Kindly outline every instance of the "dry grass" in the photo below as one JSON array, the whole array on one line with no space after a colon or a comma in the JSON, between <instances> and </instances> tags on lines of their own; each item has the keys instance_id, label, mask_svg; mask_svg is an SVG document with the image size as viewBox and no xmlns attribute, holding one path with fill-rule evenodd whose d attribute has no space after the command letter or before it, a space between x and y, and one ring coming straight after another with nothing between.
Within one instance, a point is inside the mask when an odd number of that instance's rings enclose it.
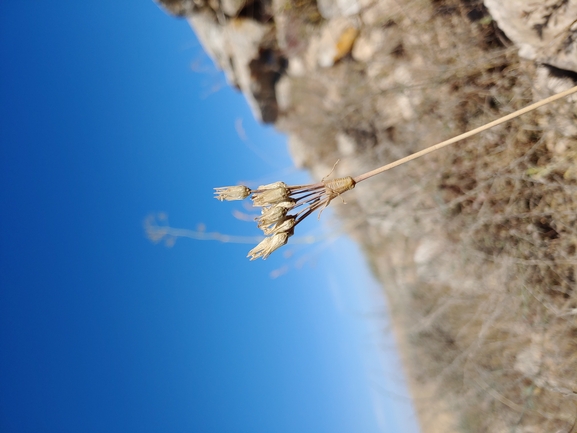
<instances>
[{"instance_id":1,"label":"dry grass","mask_svg":"<svg viewBox=\"0 0 577 433\"><path fill-rule=\"evenodd\" d=\"M451 361L443 369L444 374L459 391L454 395L467 397L460 405L464 425L471 431L494 431L501 425L517 432L529 427L537 431L568 431L577 416L577 296L575 292L577 269L577 186L573 175L575 140L570 150L556 154L548 149L544 133L551 130L525 126L539 124L539 118L547 113L533 117L529 123L526 118L490 139L476 140L438 163L443 165L439 178L437 195L444 218L443 225L448 240L459 245L463 267L476 276L477 286L463 294L455 283L434 302L444 307L429 323L429 328L421 334L421 341L428 341L427 333L439 330L446 340L436 348L453 354ZM492 418L483 417L482 413L492 413Z\"/></svg>"},{"instance_id":2,"label":"dry grass","mask_svg":"<svg viewBox=\"0 0 577 433\"><path fill-rule=\"evenodd\" d=\"M347 196L347 206L336 206L345 224L363 247L375 273L383 282L424 432L575 432L577 416L577 115L574 97L525 116L471 139L367 180ZM548 70L518 58L516 49L499 30L479 0L379 0L388 6L375 16L362 15L361 38L375 31L385 34L377 51L366 61L355 61L348 55L332 68L309 71L304 77L290 77L290 106L280 115L277 126L300 138L300 161L321 179L339 158L336 177L355 176L508 114L548 95L535 86L536 78ZM313 0L255 1L240 16L275 23L280 37L279 48L287 57L307 61L309 42L324 23ZM151 240L172 242L179 236L220 239L219 234L175 231L150 221L147 227ZM167 1L177 14L180 2Z\"/></svg>"},{"instance_id":3,"label":"dry grass","mask_svg":"<svg viewBox=\"0 0 577 433\"><path fill-rule=\"evenodd\" d=\"M484 135L410 163L360 185L346 206L338 206L345 223L362 243L375 272L385 282L393 317L407 339L405 358L414 387L434 388L435 394L426 398L445 401L457 418L456 429L467 432L572 432L577 413L577 138L566 132L577 125L575 102L564 101L497 128ZM354 175L391 161L513 111L541 97L533 86L537 72L532 64L522 61L485 13L479 1L416 1L404 2L382 25L395 30L395 45L366 65L346 59L335 67L311 77L292 79L294 107L281 121L281 126L311 145L306 163L320 175L338 158L344 159L337 175ZM338 132L352 138L357 146L354 155L341 155L335 138ZM431 399L418 404L422 421ZM403 114L392 101L406 101L408 108ZM423 424L425 431L434 431L434 427Z\"/></svg>"}]
</instances>

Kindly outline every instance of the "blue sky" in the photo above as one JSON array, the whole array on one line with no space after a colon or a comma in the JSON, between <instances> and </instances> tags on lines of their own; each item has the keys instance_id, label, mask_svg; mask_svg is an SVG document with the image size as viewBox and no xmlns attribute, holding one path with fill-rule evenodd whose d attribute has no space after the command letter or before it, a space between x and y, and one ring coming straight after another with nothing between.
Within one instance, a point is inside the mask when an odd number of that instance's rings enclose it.
<instances>
[{"instance_id":1,"label":"blue sky","mask_svg":"<svg viewBox=\"0 0 577 433\"><path fill-rule=\"evenodd\" d=\"M325 240L310 246L288 246L265 261L250 262L245 258L250 245L178 239L172 248L149 242L141 224L150 213L167 212L172 226L194 229L200 222L210 231L246 236L259 235L254 225L232 217L233 210L247 211L239 204L214 201L211 188L241 182L301 181L306 175L291 168L283 136L255 122L242 96L230 88L203 52L187 22L166 16L152 1L84 2L72 1L47 2L9 1L0 3L0 147L2 222L0 230L0 431L5 432L343 432L412 431L414 423L406 397L390 397L383 389L406 395L385 328L386 320L378 290L363 267L354 244L344 238ZM325 224L331 214L323 214L324 222L310 221L304 232L319 236L339 229ZM288 273L273 279L271 273L288 265ZM240 138L237 126L242 125L246 139Z\"/></svg>"}]
</instances>

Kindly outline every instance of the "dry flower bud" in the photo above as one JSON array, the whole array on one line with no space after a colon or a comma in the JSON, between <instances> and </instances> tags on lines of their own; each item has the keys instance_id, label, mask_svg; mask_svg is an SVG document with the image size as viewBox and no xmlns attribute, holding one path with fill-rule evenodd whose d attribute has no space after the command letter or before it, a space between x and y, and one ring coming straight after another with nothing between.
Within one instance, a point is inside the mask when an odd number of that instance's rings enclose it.
<instances>
[{"instance_id":1,"label":"dry flower bud","mask_svg":"<svg viewBox=\"0 0 577 433\"><path fill-rule=\"evenodd\" d=\"M296 224L296 220L294 216L290 216L281 221L277 222L272 228L267 228L263 229L264 235L274 235L284 233L290 233L293 228Z\"/></svg>"},{"instance_id":2,"label":"dry flower bud","mask_svg":"<svg viewBox=\"0 0 577 433\"><path fill-rule=\"evenodd\" d=\"M248 253L247 257L250 257L250 261L260 258L265 259L273 252L277 249L283 246L287 243L289 236L287 233L280 233L270 237L267 237Z\"/></svg>"},{"instance_id":3,"label":"dry flower bud","mask_svg":"<svg viewBox=\"0 0 577 433\"><path fill-rule=\"evenodd\" d=\"M282 201L276 204L275 207L278 207L282 208L287 209L287 211L291 209L295 206L296 202L295 200L289 198L289 199Z\"/></svg>"},{"instance_id":4,"label":"dry flower bud","mask_svg":"<svg viewBox=\"0 0 577 433\"><path fill-rule=\"evenodd\" d=\"M259 207L272 205L277 203L282 202L287 200L289 196L289 190L284 182L276 182L276 183L259 187L256 193L254 193L252 198L254 206Z\"/></svg>"},{"instance_id":5,"label":"dry flower bud","mask_svg":"<svg viewBox=\"0 0 577 433\"><path fill-rule=\"evenodd\" d=\"M224 200L229 201L238 200L242 200L246 198L251 194L251 190L245 186L241 185L236 186L232 186L215 188L215 199L222 201Z\"/></svg>"},{"instance_id":6,"label":"dry flower bud","mask_svg":"<svg viewBox=\"0 0 577 433\"><path fill-rule=\"evenodd\" d=\"M269 184L260 186L259 185L258 190L263 190L281 188L287 188L287 184L281 181L280 181Z\"/></svg>"},{"instance_id":7,"label":"dry flower bud","mask_svg":"<svg viewBox=\"0 0 577 433\"><path fill-rule=\"evenodd\" d=\"M276 206L271 207L262 208L262 215L257 219L259 228L265 227L276 223L284 218L287 212L286 208Z\"/></svg>"}]
</instances>

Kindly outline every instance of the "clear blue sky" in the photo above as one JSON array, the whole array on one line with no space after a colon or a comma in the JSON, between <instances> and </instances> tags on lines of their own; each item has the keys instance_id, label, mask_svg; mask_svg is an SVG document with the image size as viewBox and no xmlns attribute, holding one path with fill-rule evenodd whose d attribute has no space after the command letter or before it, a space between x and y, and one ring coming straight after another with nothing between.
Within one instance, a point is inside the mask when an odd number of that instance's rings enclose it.
<instances>
[{"instance_id":1,"label":"clear blue sky","mask_svg":"<svg viewBox=\"0 0 577 433\"><path fill-rule=\"evenodd\" d=\"M152 244L143 233L142 220L152 212L168 212L172 226L191 228L202 222L210 230L239 235L257 235L256 227L231 216L239 204L218 202L212 198L212 188L245 180L276 181L281 176L297 178L303 174L291 174L283 137L255 122L242 96L227 87L202 50L187 23L167 16L150 0L33 2L8 0L0 3L0 163L2 216L0 247L0 432L20 432L408 432L415 427L407 400L385 391L403 393L390 348L380 347L384 309L349 240L286 248L292 259L277 251L268 261L249 262L245 257L251 246L179 239L172 248ZM269 273L289 263L290 272L273 280ZM241 119L248 141L241 140L235 126ZM296 265L302 257L310 257L299 270Z\"/></svg>"}]
</instances>

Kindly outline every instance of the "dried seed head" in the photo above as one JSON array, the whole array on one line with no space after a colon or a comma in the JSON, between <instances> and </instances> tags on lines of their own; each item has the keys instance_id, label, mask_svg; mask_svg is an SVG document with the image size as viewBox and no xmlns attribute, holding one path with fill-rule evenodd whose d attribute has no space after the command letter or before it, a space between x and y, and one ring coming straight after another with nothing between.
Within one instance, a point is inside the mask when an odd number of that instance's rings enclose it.
<instances>
[{"instance_id":1,"label":"dried seed head","mask_svg":"<svg viewBox=\"0 0 577 433\"><path fill-rule=\"evenodd\" d=\"M276 204L275 207L278 207L282 208L287 209L287 211L291 209L295 206L296 202L295 200L289 198L289 199L282 201Z\"/></svg>"},{"instance_id":2,"label":"dried seed head","mask_svg":"<svg viewBox=\"0 0 577 433\"><path fill-rule=\"evenodd\" d=\"M286 201L289 197L289 190L284 182L278 182L268 185L260 186L253 194L252 201L253 199L253 205L257 207L268 206L276 204L280 202Z\"/></svg>"},{"instance_id":3,"label":"dried seed head","mask_svg":"<svg viewBox=\"0 0 577 433\"><path fill-rule=\"evenodd\" d=\"M287 188L287 184L281 181L279 181L270 184L264 185L259 186L257 190L275 189L278 188Z\"/></svg>"},{"instance_id":4,"label":"dried seed head","mask_svg":"<svg viewBox=\"0 0 577 433\"><path fill-rule=\"evenodd\" d=\"M280 221L279 221L272 227L268 228L264 228L263 231L265 235L274 235L284 233L290 233L292 236L292 230L296 224L296 220L295 216L289 216Z\"/></svg>"},{"instance_id":5,"label":"dried seed head","mask_svg":"<svg viewBox=\"0 0 577 433\"><path fill-rule=\"evenodd\" d=\"M255 219L259 227L267 237L263 240L247 254L251 261L260 258L265 259L276 250L287 243L288 239L293 235L296 225L315 211L319 211L319 218L322 210L328 206L332 200L347 191L354 188L356 182L352 177L339 178L341 179L327 180L323 179L320 183L305 185L287 186L283 181L260 186L256 189L251 190L245 186L216 188L216 198L220 200L239 200L251 195L253 206L261 208L261 215ZM288 214L296 208L302 208L298 211Z\"/></svg>"},{"instance_id":6,"label":"dried seed head","mask_svg":"<svg viewBox=\"0 0 577 433\"><path fill-rule=\"evenodd\" d=\"M251 190L245 186L239 185L235 186L221 187L215 188L215 199L222 201L224 200L229 201L238 200L242 200L246 198L251 194Z\"/></svg>"},{"instance_id":7,"label":"dried seed head","mask_svg":"<svg viewBox=\"0 0 577 433\"><path fill-rule=\"evenodd\" d=\"M262 209L262 215L257 218L259 228L267 227L280 221L284 218L287 212L286 208L275 206L270 207L266 207Z\"/></svg>"},{"instance_id":8,"label":"dried seed head","mask_svg":"<svg viewBox=\"0 0 577 433\"><path fill-rule=\"evenodd\" d=\"M273 236L265 238L264 240L259 243L256 247L249 251L247 257L249 257L251 261L260 258L266 259L269 255L277 249L286 244L290 235L286 233L280 233Z\"/></svg>"}]
</instances>

